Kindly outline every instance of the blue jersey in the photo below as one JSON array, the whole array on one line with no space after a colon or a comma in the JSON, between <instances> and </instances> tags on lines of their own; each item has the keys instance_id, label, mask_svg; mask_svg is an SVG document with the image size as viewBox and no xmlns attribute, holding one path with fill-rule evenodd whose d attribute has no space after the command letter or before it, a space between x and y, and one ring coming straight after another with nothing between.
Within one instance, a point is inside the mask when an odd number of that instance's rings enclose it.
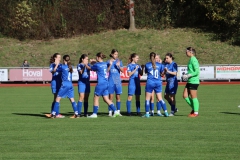
<instances>
[{"instance_id":1,"label":"blue jersey","mask_svg":"<svg viewBox=\"0 0 240 160\"><path fill-rule=\"evenodd\" d=\"M174 62L173 62L170 64L166 63L165 66L169 71L173 72L177 72L178 71L178 67L176 63ZM177 78L176 75L171 75L173 74L166 73L166 79L169 80L167 79L172 79Z\"/></svg>"},{"instance_id":2,"label":"blue jersey","mask_svg":"<svg viewBox=\"0 0 240 160\"><path fill-rule=\"evenodd\" d=\"M120 60L120 68L119 68L116 64L119 60L114 60L112 63L111 67L109 71L109 76L108 78L109 84L117 84L121 83L120 73L120 69L121 68L123 67L122 60L121 62ZM108 66L109 67L110 65L109 60L108 62L107 60Z\"/></svg>"},{"instance_id":3,"label":"blue jersey","mask_svg":"<svg viewBox=\"0 0 240 160\"><path fill-rule=\"evenodd\" d=\"M127 72L133 72L131 71L135 70L136 66L138 66L138 69L128 78L131 79L136 79L136 78L140 80L140 79L139 75L142 69L140 65L139 64L135 64L131 63L127 65Z\"/></svg>"},{"instance_id":4,"label":"blue jersey","mask_svg":"<svg viewBox=\"0 0 240 160\"><path fill-rule=\"evenodd\" d=\"M95 63L92 67L91 65L91 70L96 71L97 75L98 84L99 83L106 83L108 84L107 68L107 62L99 62Z\"/></svg>"},{"instance_id":5,"label":"blue jersey","mask_svg":"<svg viewBox=\"0 0 240 160\"><path fill-rule=\"evenodd\" d=\"M73 73L69 72L69 68L68 65L64 64L62 64L60 68L59 67L57 71L62 73L62 81L65 82L72 82L72 74Z\"/></svg>"},{"instance_id":6,"label":"blue jersey","mask_svg":"<svg viewBox=\"0 0 240 160\"><path fill-rule=\"evenodd\" d=\"M55 73L52 73L56 65L55 63L51 63L49 69L49 70L52 74L52 80L58 80L56 81L61 80L61 72L56 71ZM57 68L57 69L60 68L61 68L61 64L60 63L58 67Z\"/></svg>"},{"instance_id":7,"label":"blue jersey","mask_svg":"<svg viewBox=\"0 0 240 160\"><path fill-rule=\"evenodd\" d=\"M89 70L84 66L86 65L81 63L79 64L78 64L77 68L79 76L79 80L77 81L84 83L89 83L90 77L90 70ZM83 69L84 67L84 72L83 70L82 75L79 71ZM91 66L89 65L88 65L89 67Z\"/></svg>"},{"instance_id":8,"label":"blue jersey","mask_svg":"<svg viewBox=\"0 0 240 160\"><path fill-rule=\"evenodd\" d=\"M156 69L154 69L151 62L147 62L149 63L146 63L145 68L145 72L147 75L147 80L151 80L157 82L161 81L161 74L164 70L164 65L163 65L160 63L156 62Z\"/></svg>"}]
</instances>

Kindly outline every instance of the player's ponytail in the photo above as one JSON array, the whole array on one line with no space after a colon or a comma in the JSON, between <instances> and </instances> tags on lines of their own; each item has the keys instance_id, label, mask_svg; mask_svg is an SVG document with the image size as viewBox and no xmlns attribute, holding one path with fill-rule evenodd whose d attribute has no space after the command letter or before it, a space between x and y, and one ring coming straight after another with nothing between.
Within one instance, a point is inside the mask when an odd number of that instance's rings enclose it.
<instances>
[{"instance_id":1,"label":"player's ponytail","mask_svg":"<svg viewBox=\"0 0 240 160\"><path fill-rule=\"evenodd\" d=\"M132 63L133 59L134 58L138 55L136 53L132 53L129 58L129 63Z\"/></svg>"},{"instance_id":2,"label":"player's ponytail","mask_svg":"<svg viewBox=\"0 0 240 160\"><path fill-rule=\"evenodd\" d=\"M107 57L101 52L100 52L96 54L96 56L102 59L103 59Z\"/></svg>"},{"instance_id":3,"label":"player's ponytail","mask_svg":"<svg viewBox=\"0 0 240 160\"><path fill-rule=\"evenodd\" d=\"M152 63L153 68L156 69L156 60L155 62L156 53L152 52L150 54L150 59Z\"/></svg>"},{"instance_id":4,"label":"player's ponytail","mask_svg":"<svg viewBox=\"0 0 240 160\"><path fill-rule=\"evenodd\" d=\"M59 55L61 54L58 53L53 54L50 58L49 63L51 64L55 62L55 58Z\"/></svg>"},{"instance_id":5,"label":"player's ponytail","mask_svg":"<svg viewBox=\"0 0 240 160\"><path fill-rule=\"evenodd\" d=\"M69 73L70 71L72 74L73 70L70 60L70 56L68 55L64 55L63 58L67 63L69 69Z\"/></svg>"},{"instance_id":6,"label":"player's ponytail","mask_svg":"<svg viewBox=\"0 0 240 160\"><path fill-rule=\"evenodd\" d=\"M87 55L89 54L82 54L80 58L79 59L79 63L82 63L83 59L84 59L89 56Z\"/></svg>"}]
</instances>

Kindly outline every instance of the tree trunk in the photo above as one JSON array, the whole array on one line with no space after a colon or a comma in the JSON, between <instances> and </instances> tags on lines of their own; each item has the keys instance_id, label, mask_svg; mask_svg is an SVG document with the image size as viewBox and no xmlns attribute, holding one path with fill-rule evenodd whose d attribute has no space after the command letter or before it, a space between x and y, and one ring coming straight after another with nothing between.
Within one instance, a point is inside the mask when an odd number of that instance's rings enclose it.
<instances>
[{"instance_id":1,"label":"tree trunk","mask_svg":"<svg viewBox=\"0 0 240 160\"><path fill-rule=\"evenodd\" d=\"M134 15L135 17L134 6L134 1L133 0L129 0L129 5L130 19L130 24L129 31L135 31L136 30L135 25L135 20Z\"/></svg>"}]
</instances>

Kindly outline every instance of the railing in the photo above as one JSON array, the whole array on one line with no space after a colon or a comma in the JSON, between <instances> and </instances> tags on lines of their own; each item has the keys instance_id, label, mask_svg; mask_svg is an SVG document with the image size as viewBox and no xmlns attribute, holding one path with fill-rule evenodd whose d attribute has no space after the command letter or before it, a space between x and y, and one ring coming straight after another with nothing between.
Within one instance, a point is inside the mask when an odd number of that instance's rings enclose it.
<instances>
[{"instance_id":1,"label":"railing","mask_svg":"<svg viewBox=\"0 0 240 160\"><path fill-rule=\"evenodd\" d=\"M3 82L7 82L28 81L39 81L44 83L50 81L51 81L52 75L49 71L49 67L31 67L27 68L19 67L0 67L0 83ZM222 80L226 80L230 82L232 80L240 80L240 64L207 64L203 65L200 65L200 80L203 81L212 80L217 81ZM179 81L181 81L181 77L183 73L183 72L187 73L187 66L185 65L179 65L178 68L178 72L177 77ZM121 75L121 79L124 81L128 81L129 78L127 74L127 69L128 68L124 67L124 71ZM90 75L90 79L91 81L95 81L97 80L97 76L95 72L91 70ZM73 81L77 81L78 79L78 73L76 68L74 68L73 77L72 76ZM147 75L143 74L145 75L141 76L141 80L144 81L147 79ZM165 80L164 76L162 79Z\"/></svg>"}]
</instances>

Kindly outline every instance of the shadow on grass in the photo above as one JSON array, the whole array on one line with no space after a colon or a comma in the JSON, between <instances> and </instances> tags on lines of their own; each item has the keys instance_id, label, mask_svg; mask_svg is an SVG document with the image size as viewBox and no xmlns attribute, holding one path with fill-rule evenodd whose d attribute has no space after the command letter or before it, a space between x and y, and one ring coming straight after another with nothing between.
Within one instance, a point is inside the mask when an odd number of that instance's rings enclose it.
<instances>
[{"instance_id":1,"label":"shadow on grass","mask_svg":"<svg viewBox=\"0 0 240 160\"><path fill-rule=\"evenodd\" d=\"M47 117L43 114L39 114L29 113L13 113L11 114L22 116L27 116L38 117L42 117L46 118Z\"/></svg>"},{"instance_id":2,"label":"shadow on grass","mask_svg":"<svg viewBox=\"0 0 240 160\"><path fill-rule=\"evenodd\" d=\"M240 115L240 113L230 112L218 112L220 113L227 114L236 115Z\"/></svg>"}]
</instances>

